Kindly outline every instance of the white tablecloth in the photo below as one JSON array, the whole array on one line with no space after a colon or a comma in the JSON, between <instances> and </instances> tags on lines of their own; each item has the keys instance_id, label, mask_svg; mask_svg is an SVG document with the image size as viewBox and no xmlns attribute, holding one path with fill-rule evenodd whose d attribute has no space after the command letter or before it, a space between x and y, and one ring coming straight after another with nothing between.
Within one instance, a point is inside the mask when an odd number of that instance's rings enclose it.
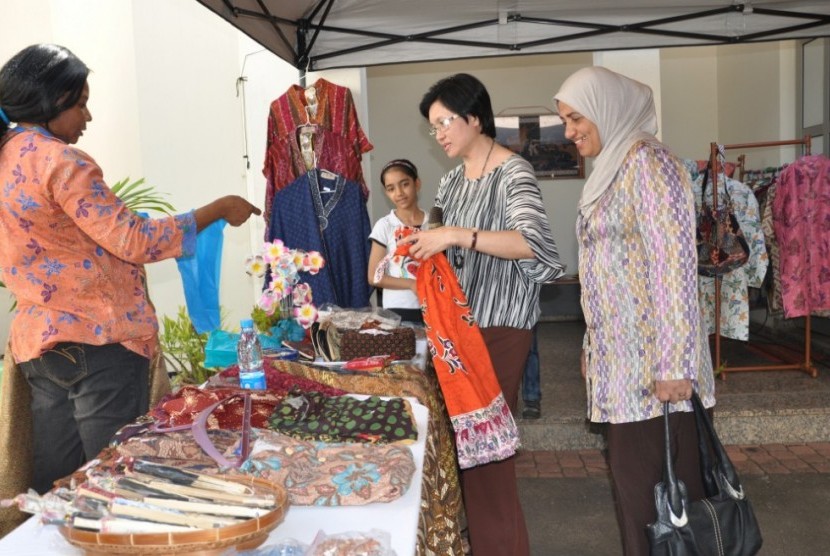
<instances>
[{"instance_id":1,"label":"white tablecloth","mask_svg":"<svg viewBox=\"0 0 830 556\"><path fill-rule=\"evenodd\" d=\"M325 507L291 506L287 512L284 520L271 534L263 547L283 539L294 539L310 545L320 529L329 534L351 531L368 531L372 529L382 529L390 532L392 547L398 556L410 556L415 554L426 436L428 429L428 409L413 398L409 398L418 427L418 440L411 447L416 466L411 486L404 496L390 503L376 503L363 506ZM0 541L0 555L19 556L52 556L56 555L81 556L83 551L69 544L60 534L56 526L41 525L35 515Z\"/></svg>"}]
</instances>

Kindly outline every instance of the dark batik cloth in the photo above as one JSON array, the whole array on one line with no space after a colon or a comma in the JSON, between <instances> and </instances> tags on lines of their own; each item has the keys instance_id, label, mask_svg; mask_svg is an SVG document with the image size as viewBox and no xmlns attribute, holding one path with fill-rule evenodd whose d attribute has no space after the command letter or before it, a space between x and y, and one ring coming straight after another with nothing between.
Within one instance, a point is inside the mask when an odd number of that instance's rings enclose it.
<instances>
[{"instance_id":1,"label":"dark batik cloth","mask_svg":"<svg viewBox=\"0 0 830 556\"><path fill-rule=\"evenodd\" d=\"M456 453L453 441L453 433L434 370L429 366L426 373L410 365L392 365L379 372L365 375L344 375L288 361L277 361L276 365L283 371L305 377L352 393L385 396L413 397L429 409L429 431L426 439L418 536L416 551L417 556L434 555L464 555L461 531L465 517L459 482Z\"/></svg>"},{"instance_id":2,"label":"dark batik cloth","mask_svg":"<svg viewBox=\"0 0 830 556\"><path fill-rule=\"evenodd\" d=\"M408 403L401 398L382 399L375 395L362 400L349 396L327 396L318 392L293 391L276 405L268 420L268 429L302 440L318 440L328 442L351 442L389 444L398 442L413 443L417 440L417 428Z\"/></svg>"},{"instance_id":3,"label":"dark batik cloth","mask_svg":"<svg viewBox=\"0 0 830 556\"><path fill-rule=\"evenodd\" d=\"M360 184L336 175L330 180L325 171L313 169L277 193L274 198L268 242L281 239L288 248L320 252L325 260L325 265L317 275L304 274L303 279L311 288L315 305L319 307L325 303L333 303L342 308L362 308L368 306L371 290L366 277L370 248L371 224Z\"/></svg>"}]
</instances>

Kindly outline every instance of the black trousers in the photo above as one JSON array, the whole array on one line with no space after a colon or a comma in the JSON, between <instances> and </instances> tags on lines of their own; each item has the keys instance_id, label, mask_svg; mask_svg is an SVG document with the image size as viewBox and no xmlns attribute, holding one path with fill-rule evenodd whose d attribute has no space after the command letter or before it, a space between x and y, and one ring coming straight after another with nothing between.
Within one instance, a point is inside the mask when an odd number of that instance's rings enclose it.
<instances>
[{"instance_id":1,"label":"black trousers","mask_svg":"<svg viewBox=\"0 0 830 556\"><path fill-rule=\"evenodd\" d=\"M646 525L656 520L654 486L662 481L665 452L664 431L664 418L661 417L639 422L608 425L607 442L610 468L616 504L616 510L625 556L649 556L649 545L645 530ZM704 497L704 493L699 458L696 422L693 412L676 412L670 414L670 429L674 467L677 477L685 483L690 501L698 500Z\"/></svg>"},{"instance_id":2,"label":"black trousers","mask_svg":"<svg viewBox=\"0 0 830 556\"><path fill-rule=\"evenodd\" d=\"M98 346L76 343L60 343L40 357L17 365L31 386L32 402L34 467L33 472L33 488L41 494L51 489L53 482L70 474L88 460L96 456L105 447L118 429L148 411L149 397L149 360L117 344Z\"/></svg>"}]
</instances>

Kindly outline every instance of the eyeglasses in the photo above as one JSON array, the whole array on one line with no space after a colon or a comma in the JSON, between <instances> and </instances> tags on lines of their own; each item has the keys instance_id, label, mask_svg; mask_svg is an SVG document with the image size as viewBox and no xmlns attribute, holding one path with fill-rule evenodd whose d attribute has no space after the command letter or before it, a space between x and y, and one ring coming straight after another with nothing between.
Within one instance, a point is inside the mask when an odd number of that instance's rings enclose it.
<instances>
[{"instance_id":1,"label":"eyeglasses","mask_svg":"<svg viewBox=\"0 0 830 556\"><path fill-rule=\"evenodd\" d=\"M434 137L440 132L447 131L454 120L460 117L458 114L439 119L437 125L429 127L428 131L429 135Z\"/></svg>"}]
</instances>

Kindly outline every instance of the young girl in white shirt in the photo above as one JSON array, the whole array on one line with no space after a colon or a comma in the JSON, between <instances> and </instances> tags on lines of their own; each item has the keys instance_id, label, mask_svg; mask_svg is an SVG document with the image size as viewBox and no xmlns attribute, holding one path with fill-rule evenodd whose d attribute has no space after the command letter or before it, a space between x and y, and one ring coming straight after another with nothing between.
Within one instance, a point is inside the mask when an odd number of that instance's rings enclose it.
<instances>
[{"instance_id":1,"label":"young girl in white shirt","mask_svg":"<svg viewBox=\"0 0 830 556\"><path fill-rule=\"evenodd\" d=\"M405 159L396 159L387 163L381 171L380 178L386 195L395 207L391 212L377 221L370 235L372 243L368 267L368 280L371 285L383 289L382 298L382 306L400 315L404 321L423 323L416 291L415 272L410 258L397 256L390 260L386 272L379 281L375 281L375 272L382 259L388 254L394 253L401 230L407 228L423 229L426 222L426 214L418 205L418 198L421 184L415 164Z\"/></svg>"}]
</instances>

